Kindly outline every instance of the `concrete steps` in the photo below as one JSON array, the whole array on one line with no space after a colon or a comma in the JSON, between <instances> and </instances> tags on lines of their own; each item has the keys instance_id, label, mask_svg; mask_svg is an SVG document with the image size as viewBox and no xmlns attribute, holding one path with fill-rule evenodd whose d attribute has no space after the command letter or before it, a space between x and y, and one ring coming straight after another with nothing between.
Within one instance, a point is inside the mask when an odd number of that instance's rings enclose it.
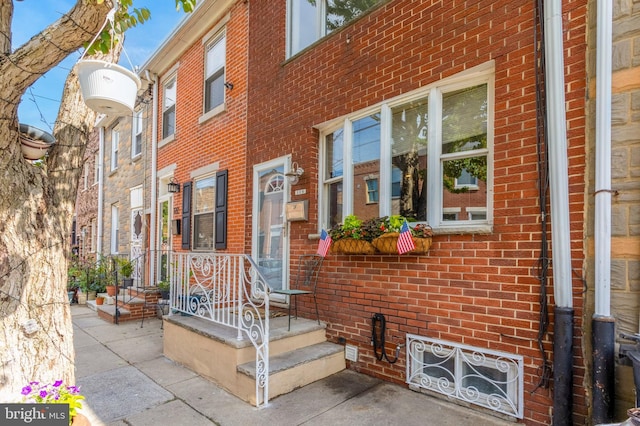
<instances>
[{"instance_id":1,"label":"concrete steps","mask_svg":"<svg viewBox=\"0 0 640 426\"><path fill-rule=\"evenodd\" d=\"M255 382L256 378L256 352L251 342L246 338L239 340L235 330L197 318L174 315L164 317L164 354L169 358L192 369L199 374L213 381L238 397L252 404L256 404ZM315 321L300 319L292 320L291 331L287 330L287 316L270 319L269 366L269 395L270 399L334 374L346 368L343 346L331 343L326 341L325 324L319 324Z\"/></svg>"}]
</instances>

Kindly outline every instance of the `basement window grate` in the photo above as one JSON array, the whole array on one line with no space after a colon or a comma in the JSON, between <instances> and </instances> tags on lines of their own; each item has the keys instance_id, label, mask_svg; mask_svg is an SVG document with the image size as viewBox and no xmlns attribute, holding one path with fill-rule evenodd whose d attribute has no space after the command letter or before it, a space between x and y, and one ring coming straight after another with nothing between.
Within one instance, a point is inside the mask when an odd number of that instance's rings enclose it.
<instances>
[{"instance_id":1,"label":"basement window grate","mask_svg":"<svg viewBox=\"0 0 640 426\"><path fill-rule=\"evenodd\" d=\"M424 389L435 392L521 419L523 418L523 357L503 352L479 348L445 341L407 334L407 383L413 388Z\"/></svg>"}]
</instances>

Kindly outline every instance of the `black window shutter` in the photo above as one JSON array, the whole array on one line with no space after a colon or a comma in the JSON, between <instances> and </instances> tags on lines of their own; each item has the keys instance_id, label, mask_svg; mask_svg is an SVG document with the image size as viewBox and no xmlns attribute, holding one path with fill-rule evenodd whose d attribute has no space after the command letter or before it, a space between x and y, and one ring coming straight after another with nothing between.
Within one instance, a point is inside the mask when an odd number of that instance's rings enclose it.
<instances>
[{"instance_id":1,"label":"black window shutter","mask_svg":"<svg viewBox=\"0 0 640 426\"><path fill-rule=\"evenodd\" d=\"M216 192L215 215L215 249L226 249L227 245L227 200L228 178L228 171L224 170L216 173Z\"/></svg>"},{"instance_id":2,"label":"black window shutter","mask_svg":"<svg viewBox=\"0 0 640 426\"><path fill-rule=\"evenodd\" d=\"M182 233L182 243L181 248L188 251L191 247L191 208L192 182L184 182L182 190Z\"/></svg>"}]
</instances>

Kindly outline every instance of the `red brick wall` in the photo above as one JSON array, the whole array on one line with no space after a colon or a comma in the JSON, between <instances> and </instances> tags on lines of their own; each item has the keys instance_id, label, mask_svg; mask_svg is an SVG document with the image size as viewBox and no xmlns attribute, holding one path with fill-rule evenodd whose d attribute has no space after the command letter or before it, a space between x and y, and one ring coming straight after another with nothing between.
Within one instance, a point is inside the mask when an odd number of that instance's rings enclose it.
<instances>
[{"instance_id":1,"label":"red brick wall","mask_svg":"<svg viewBox=\"0 0 640 426\"><path fill-rule=\"evenodd\" d=\"M255 164L289 153L306 171L296 189L306 189L306 194L291 199L309 199L309 221L291 224L291 257L314 251L318 242L307 238L318 231L317 198L318 135L313 126L432 83L493 59L495 63L494 180L494 223L492 235L438 235L426 256L358 256L330 255L326 260L319 290L320 316L328 325L328 336L334 341L341 337L360 347L360 362L349 364L352 369L403 384L405 376L404 351L398 364L376 361L371 348L371 316L379 311L387 317L388 352L404 341L406 332L519 354L525 357L525 424L551 424L552 389L537 388L542 362L536 339L539 327L539 282L536 276L541 238L537 176L533 1L391 1L289 60L285 60L286 1L251 2L248 132L248 164ZM574 270L582 272L584 215L586 2L568 0L563 2L565 57L568 120L571 241ZM574 276L574 423L586 424L587 408L584 362L582 358L582 283L579 272ZM543 342L551 360L553 323ZM549 303L553 303L553 286L549 281ZM309 305L306 315L314 317Z\"/></svg>"},{"instance_id":2,"label":"red brick wall","mask_svg":"<svg viewBox=\"0 0 640 426\"><path fill-rule=\"evenodd\" d=\"M227 54L226 81L234 83L234 90L227 90L225 95L226 111L200 124L197 119L203 115L204 77L204 65L205 47L199 39L189 48L179 60L177 75L176 124L175 140L161 147L158 152L158 170L175 163L176 167L174 176L178 182L183 183L191 180L190 173L194 170L219 161L220 170L228 169L229 173L228 182L228 233L227 250L232 253L244 252L244 238L242 233L232 231L245 228L244 202L247 184L245 175L246 165L245 153L246 143L246 130L247 54L248 8L244 1L239 1L231 8L229 21L226 26L226 48ZM173 218L181 218L182 192L174 195ZM181 238L173 238L173 249L181 250ZM162 118L162 100L163 92L161 87L159 93L159 117ZM217 23L212 21L211 28Z\"/></svg>"}]
</instances>

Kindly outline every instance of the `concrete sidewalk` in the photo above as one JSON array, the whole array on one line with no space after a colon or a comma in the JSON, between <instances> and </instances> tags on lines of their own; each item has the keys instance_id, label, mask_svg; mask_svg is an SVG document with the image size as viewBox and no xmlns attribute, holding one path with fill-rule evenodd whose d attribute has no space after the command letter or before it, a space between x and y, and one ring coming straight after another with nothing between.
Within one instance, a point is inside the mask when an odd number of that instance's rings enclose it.
<instances>
[{"instance_id":1,"label":"concrete sidewalk","mask_svg":"<svg viewBox=\"0 0 640 426\"><path fill-rule=\"evenodd\" d=\"M73 305L72 309L76 355L76 380L86 398L83 411L89 418L93 426L138 426L261 425L421 425L455 426L514 425L509 422L403 388L371 377L347 370L272 400L266 408L258 409L244 402L186 368L176 364L163 356L161 322L157 319L146 319L142 329L139 321L110 324L98 318L95 312L84 306Z\"/></svg>"}]
</instances>

